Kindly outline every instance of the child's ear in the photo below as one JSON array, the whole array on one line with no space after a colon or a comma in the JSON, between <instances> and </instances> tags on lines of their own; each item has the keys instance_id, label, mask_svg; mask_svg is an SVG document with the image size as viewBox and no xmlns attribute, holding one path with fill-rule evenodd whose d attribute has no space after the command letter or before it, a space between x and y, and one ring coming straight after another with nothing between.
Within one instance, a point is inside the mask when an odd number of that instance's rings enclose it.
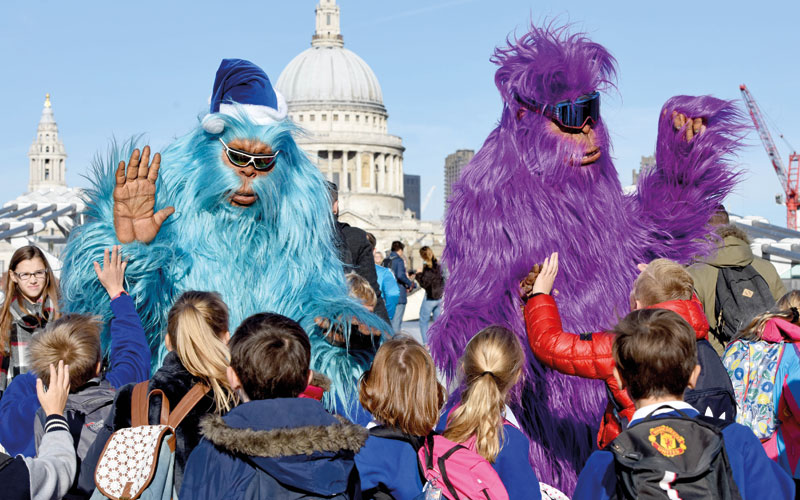
<instances>
[{"instance_id":1,"label":"child's ear","mask_svg":"<svg viewBox=\"0 0 800 500\"><path fill-rule=\"evenodd\" d=\"M164 340L165 348L166 346L167 351L172 352L174 349L174 345L173 347L169 336L170 335L165 335Z\"/></svg>"},{"instance_id":2,"label":"child's ear","mask_svg":"<svg viewBox=\"0 0 800 500\"><path fill-rule=\"evenodd\" d=\"M96 365L96 376L99 376L101 372L102 368L102 360L98 360L97 364Z\"/></svg>"},{"instance_id":3,"label":"child's ear","mask_svg":"<svg viewBox=\"0 0 800 500\"><path fill-rule=\"evenodd\" d=\"M689 378L687 386L689 389L693 389L696 387L697 381L701 372L701 367L698 363L694 368Z\"/></svg>"},{"instance_id":4,"label":"child's ear","mask_svg":"<svg viewBox=\"0 0 800 500\"><path fill-rule=\"evenodd\" d=\"M615 366L613 369L613 375L619 386L620 390L625 390L627 386L625 382L622 378L617 368Z\"/></svg>"},{"instance_id":5,"label":"child's ear","mask_svg":"<svg viewBox=\"0 0 800 500\"><path fill-rule=\"evenodd\" d=\"M228 366L226 370L226 377L231 388L231 390L235 392L242 389L242 385L238 376L232 367Z\"/></svg>"},{"instance_id":6,"label":"child's ear","mask_svg":"<svg viewBox=\"0 0 800 500\"><path fill-rule=\"evenodd\" d=\"M307 385L311 385L314 373L313 371L309 369L308 374L307 381Z\"/></svg>"}]
</instances>

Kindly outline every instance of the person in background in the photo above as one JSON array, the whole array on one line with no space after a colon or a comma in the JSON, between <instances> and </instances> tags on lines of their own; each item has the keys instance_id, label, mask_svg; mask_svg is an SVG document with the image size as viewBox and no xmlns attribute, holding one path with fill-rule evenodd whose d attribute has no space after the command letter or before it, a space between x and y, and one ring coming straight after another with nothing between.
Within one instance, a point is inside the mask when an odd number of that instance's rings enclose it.
<instances>
[{"instance_id":1,"label":"person in background","mask_svg":"<svg viewBox=\"0 0 800 500\"><path fill-rule=\"evenodd\" d=\"M38 455L34 458L19 456L13 457L0 452L0 481L3 489L2 498L6 500L53 500L60 499L65 495L72 484L76 469L76 458L69 426L63 414L69 393L70 385L69 366L59 361L57 367L49 366L49 383L46 390L41 379L36 380L36 391L38 400L47 417L45 429Z\"/></svg>"},{"instance_id":2,"label":"person in background","mask_svg":"<svg viewBox=\"0 0 800 500\"><path fill-rule=\"evenodd\" d=\"M427 344L427 332L430 320L435 322L441 313L441 306L445 282L443 270L430 247L424 246L418 251L423 261L423 267L421 271L415 274L415 279L425 291L425 297L420 307L419 328L423 344Z\"/></svg>"},{"instance_id":3,"label":"person in background","mask_svg":"<svg viewBox=\"0 0 800 500\"><path fill-rule=\"evenodd\" d=\"M709 221L709 225L713 228L714 232L721 240L715 253L694 263L687 268L693 279L696 294L703 306L710 330L709 340L719 355L723 353L728 341L717 333L718 321L716 307L717 285L718 278L721 268L728 267L742 267L751 265L767 284L774 300L776 301L786 293L786 288L771 262L753 255L748 237L742 230L730 223L729 214L721 204Z\"/></svg>"},{"instance_id":4,"label":"person in background","mask_svg":"<svg viewBox=\"0 0 800 500\"><path fill-rule=\"evenodd\" d=\"M395 333L401 333L402 322L407 302L407 293L411 291L414 287L414 283L409 278L403 258L404 244L399 241L393 241L391 245L391 251L388 257L391 264L391 269L399 288L400 294L396 308L394 317L392 319L392 327Z\"/></svg>"},{"instance_id":5,"label":"person in background","mask_svg":"<svg viewBox=\"0 0 800 500\"><path fill-rule=\"evenodd\" d=\"M528 460L529 441L520 429L507 403L511 389L519 382L522 376L525 357L523 349L513 332L503 327L491 326L480 331L468 343L460 364L465 388L457 405L443 415L439 424L446 422L444 437L476 452L491 463L505 486L510 498L540 500L541 496L538 479Z\"/></svg>"},{"instance_id":6,"label":"person in background","mask_svg":"<svg viewBox=\"0 0 800 500\"><path fill-rule=\"evenodd\" d=\"M5 281L3 306L0 310L0 346L3 350L0 368L0 397L14 377L27 372L30 368L28 357L28 345L33 337L45 327L48 321L58 318L58 284L45 254L37 246L25 246L16 250L11 257L8 274Z\"/></svg>"},{"instance_id":7,"label":"person in background","mask_svg":"<svg viewBox=\"0 0 800 500\"><path fill-rule=\"evenodd\" d=\"M375 237L372 233L367 233L367 238L373 248L373 255L377 277L382 297L383 297L390 322L393 318L400 295L400 291L397 283L391 270L382 265L384 258L383 253L378 250Z\"/></svg>"},{"instance_id":8,"label":"person in background","mask_svg":"<svg viewBox=\"0 0 800 500\"><path fill-rule=\"evenodd\" d=\"M328 181L328 191L331 198L332 210L335 221L334 227L337 234L333 240L345 267L345 273L353 271L367 280L377 295L377 302L374 308L374 313L388 323L390 321L378 281L377 275L373 263L373 247L368 240L365 231L338 220L339 214L338 185Z\"/></svg>"},{"instance_id":9,"label":"person in background","mask_svg":"<svg viewBox=\"0 0 800 500\"><path fill-rule=\"evenodd\" d=\"M613 345L614 375L620 387L629 391L636 408L628 428L648 420L685 415L690 418L698 418L698 410L682 400L684 390L694 385L701 371L697 361L697 346L693 329L686 321L674 312L662 309L640 309L630 313L616 326ZM743 500L776 499L790 500L794 494L794 485L788 474L767 457L759 441L748 427L730 422L721 432L732 479ZM589 458L579 477L572 500L604 500L617 497L617 476L615 472L615 460L612 451L595 451ZM663 479L659 486L664 490L664 498L679 498L677 491L672 491L673 483ZM686 439L685 445L690 446L697 444ZM670 442L675 443L678 438L672 438Z\"/></svg>"}]
</instances>

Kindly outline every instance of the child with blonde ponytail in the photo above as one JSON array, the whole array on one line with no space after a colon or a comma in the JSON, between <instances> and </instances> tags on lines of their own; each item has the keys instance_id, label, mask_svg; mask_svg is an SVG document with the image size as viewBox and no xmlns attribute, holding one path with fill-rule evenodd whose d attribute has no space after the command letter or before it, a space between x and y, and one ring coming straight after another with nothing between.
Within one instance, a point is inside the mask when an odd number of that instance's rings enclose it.
<instances>
[{"instance_id":1,"label":"child with blonde ponytail","mask_svg":"<svg viewBox=\"0 0 800 500\"><path fill-rule=\"evenodd\" d=\"M200 383L209 387L210 391L197 403L176 428L175 490L179 490L182 483L184 468L191 452L199 443L202 437L199 428L200 418L211 413L221 415L227 413L236 403L235 396L227 380L226 373L230 357L227 344L230 337L228 308L218 293L203 291L187 291L179 297L169 312L165 342L168 352L161 367L153 374L148 387L149 392L158 389L164 392L172 410L194 385ZM131 400L133 384L118 391L105 431L101 433L81 466L81 486L92 487L95 467L106 441L112 432L131 425ZM150 424L159 424L161 402L159 396L152 396L149 411Z\"/></svg>"},{"instance_id":2,"label":"child with blonde ponytail","mask_svg":"<svg viewBox=\"0 0 800 500\"><path fill-rule=\"evenodd\" d=\"M528 461L529 440L519 429L507 404L511 389L519 382L522 375L525 356L517 337L508 329L498 326L492 326L484 329L474 336L467 345L460 364L464 387L459 404L441 418L447 422L444 437L472 449L492 463L512 499L541 499L538 480Z\"/></svg>"}]
</instances>

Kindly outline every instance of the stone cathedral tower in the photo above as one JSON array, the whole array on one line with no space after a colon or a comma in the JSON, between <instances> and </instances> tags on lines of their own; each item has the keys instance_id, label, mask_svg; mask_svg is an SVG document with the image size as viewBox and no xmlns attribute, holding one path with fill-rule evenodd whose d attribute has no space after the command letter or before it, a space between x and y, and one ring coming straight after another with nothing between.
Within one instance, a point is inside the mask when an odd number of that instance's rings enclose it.
<instances>
[{"instance_id":1,"label":"stone cathedral tower","mask_svg":"<svg viewBox=\"0 0 800 500\"><path fill-rule=\"evenodd\" d=\"M37 135L29 150L28 155L30 162L30 174L28 191L31 192L43 187L66 186L66 174L65 161L67 156L63 145L58 136L58 128L54 118L50 100L50 94L47 94L37 131Z\"/></svg>"}]
</instances>

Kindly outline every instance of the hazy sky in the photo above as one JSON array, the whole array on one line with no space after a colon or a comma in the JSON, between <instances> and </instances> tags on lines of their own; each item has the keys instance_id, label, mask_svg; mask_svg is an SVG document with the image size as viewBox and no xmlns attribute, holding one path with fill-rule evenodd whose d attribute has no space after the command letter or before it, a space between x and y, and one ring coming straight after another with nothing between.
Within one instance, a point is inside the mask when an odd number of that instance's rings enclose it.
<instances>
[{"instance_id":1,"label":"hazy sky","mask_svg":"<svg viewBox=\"0 0 800 500\"><path fill-rule=\"evenodd\" d=\"M797 118L800 72L795 24L800 15L800 1L736 2L732 1L656 2L477 0L418 0L394 1L340 0L345 46L358 54L372 67L380 82L389 117L388 132L403 137L405 172L422 175L422 198L432 186L437 186L423 218L440 218L443 212L443 167L445 155L461 148L478 150L498 119L502 104L493 82L495 67L488 61L495 47L528 26L554 17L570 23L607 47L619 61L619 92L603 97L603 116L612 135L616 166L623 184L628 184L641 156L653 154L657 113L664 101L674 94L711 94L724 99L740 99L739 84L746 83L773 126L772 133L785 163L790 150L778 136L778 128L796 145L800 147L800 122ZM157 150L197 124L197 116L206 110L216 68L223 57L247 58L262 66L274 83L289 60L308 47L314 30L315 0L215 2L199 1L139 1L135 2L6 0L0 3L0 95L6 96L0 114L0 201L13 199L27 188L27 151L35 135L45 93L51 92L54 112L67 153L68 184L86 186L83 176L96 153L105 151L112 137L121 140L143 133ZM785 224L785 209L773 201L781 189L756 134L750 134L750 145L739 157L745 180L728 202L730 212L763 215L778 224Z\"/></svg>"}]
</instances>

